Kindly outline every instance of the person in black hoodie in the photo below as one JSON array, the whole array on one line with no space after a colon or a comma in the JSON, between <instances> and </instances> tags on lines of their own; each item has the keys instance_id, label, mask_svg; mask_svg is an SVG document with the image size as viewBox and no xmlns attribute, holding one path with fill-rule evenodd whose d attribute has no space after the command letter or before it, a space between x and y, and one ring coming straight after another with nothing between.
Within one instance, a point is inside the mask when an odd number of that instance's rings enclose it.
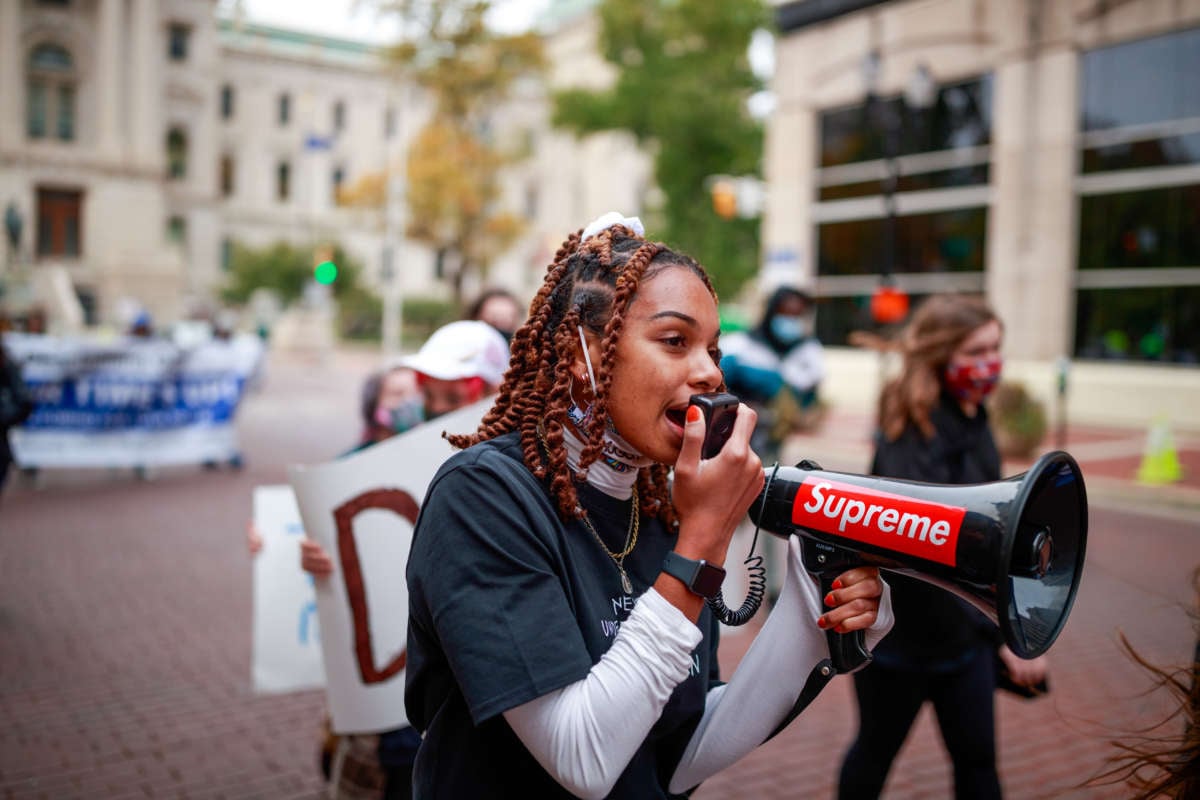
<instances>
[{"instance_id":1,"label":"person in black hoodie","mask_svg":"<svg viewBox=\"0 0 1200 800\"><path fill-rule=\"evenodd\" d=\"M994 688L997 653L1017 683L1033 686L1045 676L1045 659L1021 660L1001 643L997 628L973 607L943 590L911 578L889 574L897 622L891 634L874 650L874 664L854 675L859 711L859 732L843 761L839 782L839 800L879 797L894 759L923 703L931 701L954 768L955 797L983 800L1002 796L995 758ZM904 361L900 375L885 385L880 398L872 475L941 484L972 484L1000 480L1001 463L983 401L1000 380L1003 325L982 299L958 295L934 295L918 309L896 343Z\"/></svg>"}]
</instances>

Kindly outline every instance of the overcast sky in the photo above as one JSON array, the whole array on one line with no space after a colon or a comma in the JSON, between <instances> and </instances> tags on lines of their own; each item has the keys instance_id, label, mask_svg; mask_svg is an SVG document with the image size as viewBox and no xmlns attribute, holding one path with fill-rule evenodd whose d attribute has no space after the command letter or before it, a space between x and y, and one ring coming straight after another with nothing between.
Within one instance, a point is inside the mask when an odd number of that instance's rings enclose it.
<instances>
[{"instance_id":1,"label":"overcast sky","mask_svg":"<svg viewBox=\"0 0 1200 800\"><path fill-rule=\"evenodd\" d=\"M370 4L357 0L320 0L300 2L293 0L242 0L248 19L288 28L323 33L334 36L377 42L387 42L395 39L396 25L381 23L370 9ZM549 5L550 0L493 0L492 23L499 31L512 32L526 29L533 23L540 12ZM221 0L220 9L228 14L236 6L236 0Z\"/></svg>"}]
</instances>

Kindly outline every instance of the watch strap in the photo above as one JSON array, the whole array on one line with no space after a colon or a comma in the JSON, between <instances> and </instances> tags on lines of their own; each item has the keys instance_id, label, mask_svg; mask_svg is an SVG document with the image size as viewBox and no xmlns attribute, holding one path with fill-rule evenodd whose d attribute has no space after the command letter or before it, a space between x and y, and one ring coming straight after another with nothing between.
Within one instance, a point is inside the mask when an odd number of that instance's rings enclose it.
<instances>
[{"instance_id":1,"label":"watch strap","mask_svg":"<svg viewBox=\"0 0 1200 800\"><path fill-rule=\"evenodd\" d=\"M703 559L695 560L684 557L674 551L669 551L664 558L662 570L681 581L693 593L702 597L711 598L719 592L726 573L723 568L712 564Z\"/></svg>"}]
</instances>

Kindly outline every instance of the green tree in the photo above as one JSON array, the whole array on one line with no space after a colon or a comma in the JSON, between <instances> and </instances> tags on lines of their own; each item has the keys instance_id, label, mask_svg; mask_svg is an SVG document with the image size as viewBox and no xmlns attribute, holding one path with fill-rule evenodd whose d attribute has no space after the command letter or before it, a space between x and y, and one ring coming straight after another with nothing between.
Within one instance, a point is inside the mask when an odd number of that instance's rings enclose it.
<instances>
[{"instance_id":1,"label":"green tree","mask_svg":"<svg viewBox=\"0 0 1200 800\"><path fill-rule=\"evenodd\" d=\"M607 91L569 90L556 94L554 123L580 135L606 130L627 130L655 153L655 177L664 197L659 237L697 257L709 270L719 293L733 295L758 268L758 223L754 220L720 218L714 211L706 180L717 174L757 174L761 168L762 128L746 111L746 100L762 86L750 69L747 50L754 30L770 26L770 17L762 0L602 0L597 10L601 21L600 46L603 57L617 68L616 83Z\"/></svg>"},{"instance_id":2,"label":"green tree","mask_svg":"<svg viewBox=\"0 0 1200 800\"><path fill-rule=\"evenodd\" d=\"M261 288L273 290L285 305L299 299L313 275L315 252L328 248L338 269L337 279L332 285L333 295L339 298L362 289L358 286L362 266L351 259L339 245L327 245L320 248L300 247L284 242L277 242L262 248L251 248L239 243L234 243L229 272L221 296L225 302L240 304L247 302L254 291Z\"/></svg>"},{"instance_id":3,"label":"green tree","mask_svg":"<svg viewBox=\"0 0 1200 800\"><path fill-rule=\"evenodd\" d=\"M539 73L545 65L540 38L536 34L498 35L483 23L490 4L484 0L375 0L379 12L400 16L405 39L392 50L405 75L431 95L434 107L432 117L414 139L406 163L408 218L407 235L433 249L449 273L456 302L461 302L464 277L474 272L485 275L493 257L508 247L520 233L523 224L517 216L500 208L500 173L517 155L503 152L491 137L491 117L520 77Z\"/></svg>"}]
</instances>

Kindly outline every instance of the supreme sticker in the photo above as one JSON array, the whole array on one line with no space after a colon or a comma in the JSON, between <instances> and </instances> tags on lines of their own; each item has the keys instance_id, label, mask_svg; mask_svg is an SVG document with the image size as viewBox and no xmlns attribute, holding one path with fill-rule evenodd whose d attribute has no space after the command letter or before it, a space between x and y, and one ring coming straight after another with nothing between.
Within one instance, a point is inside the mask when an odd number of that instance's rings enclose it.
<instances>
[{"instance_id":1,"label":"supreme sticker","mask_svg":"<svg viewBox=\"0 0 1200 800\"><path fill-rule=\"evenodd\" d=\"M956 566L956 546L961 524L966 512L965 508L924 501L824 479L808 478L800 486L793 504L792 521L798 526L869 544L899 553L903 553L950 566Z\"/></svg>"}]
</instances>

